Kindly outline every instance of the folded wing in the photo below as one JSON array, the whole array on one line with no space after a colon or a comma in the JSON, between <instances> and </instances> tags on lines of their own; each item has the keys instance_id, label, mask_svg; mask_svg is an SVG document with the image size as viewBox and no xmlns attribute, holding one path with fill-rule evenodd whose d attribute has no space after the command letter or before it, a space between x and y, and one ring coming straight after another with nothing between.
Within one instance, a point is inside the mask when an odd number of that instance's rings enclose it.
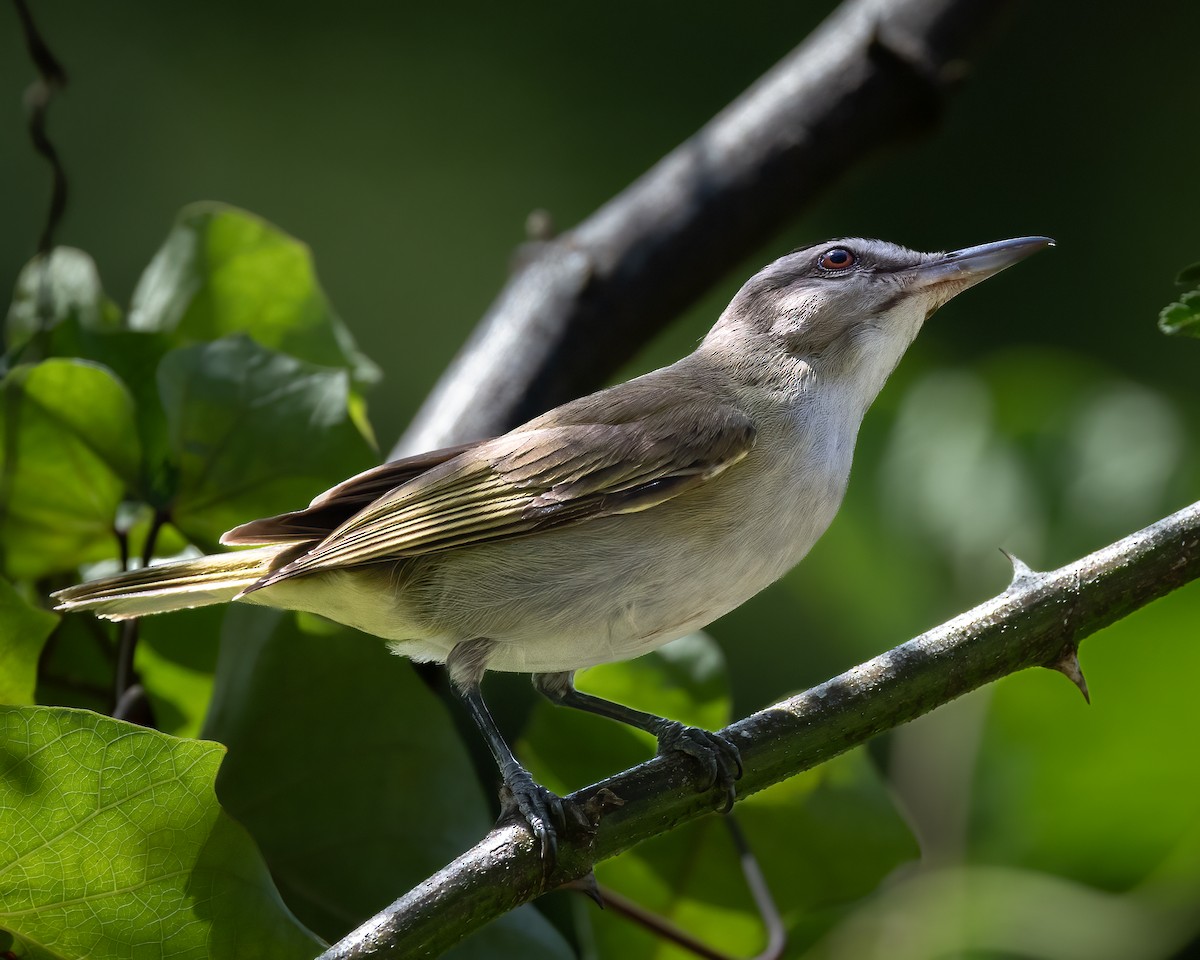
<instances>
[{"instance_id":1,"label":"folded wing","mask_svg":"<svg viewBox=\"0 0 1200 960\"><path fill-rule=\"evenodd\" d=\"M322 570L402 558L476 543L525 535L564 524L648 509L706 482L742 459L753 446L755 431L751 420L734 407L697 402L622 423L529 424L527 428L463 448L382 494L346 519L308 552L255 583L253 591L284 579ZM281 524L299 531L313 526L301 513L248 524L228 534L227 543L259 543ZM315 500L310 510L329 510L326 498L342 507L365 490L376 491L387 479L387 464L375 478L370 471Z\"/></svg>"}]
</instances>

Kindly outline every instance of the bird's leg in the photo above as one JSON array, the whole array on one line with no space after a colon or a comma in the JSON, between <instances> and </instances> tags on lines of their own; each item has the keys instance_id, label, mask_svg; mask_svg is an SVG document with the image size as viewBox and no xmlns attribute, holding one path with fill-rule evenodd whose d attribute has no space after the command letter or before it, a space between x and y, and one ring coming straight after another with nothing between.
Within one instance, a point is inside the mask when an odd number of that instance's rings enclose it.
<instances>
[{"instance_id":1,"label":"bird's leg","mask_svg":"<svg viewBox=\"0 0 1200 960\"><path fill-rule=\"evenodd\" d=\"M482 639L457 644L446 661L453 686L485 739L500 770L504 786L501 793L502 807L501 820L517 812L525 819L539 844L541 856L547 871L553 867L557 856L557 831L566 827L563 801L555 794L538 784L516 758L492 717L483 699L480 685L488 654L494 646L493 641Z\"/></svg>"},{"instance_id":2,"label":"bird's leg","mask_svg":"<svg viewBox=\"0 0 1200 960\"><path fill-rule=\"evenodd\" d=\"M704 790L719 787L725 795L725 813L732 809L736 794L735 781L741 777L743 770L739 750L733 743L718 734L641 711L578 691L573 684L573 672L533 674L534 687L554 703L579 709L627 724L650 733L657 738L659 755L672 751L682 752L696 759L704 769L707 780Z\"/></svg>"}]
</instances>

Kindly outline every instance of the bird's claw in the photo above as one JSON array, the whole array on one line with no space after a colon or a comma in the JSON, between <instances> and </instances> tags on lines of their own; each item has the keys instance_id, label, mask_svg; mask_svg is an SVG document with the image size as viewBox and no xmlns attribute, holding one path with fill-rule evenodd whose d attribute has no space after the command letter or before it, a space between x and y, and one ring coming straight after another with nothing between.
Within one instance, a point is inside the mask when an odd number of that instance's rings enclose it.
<instances>
[{"instance_id":1,"label":"bird's claw","mask_svg":"<svg viewBox=\"0 0 1200 960\"><path fill-rule=\"evenodd\" d=\"M718 788L726 795L723 811L727 813L732 809L736 795L735 783L744 773L739 749L731 742L718 734L698 728L671 722L658 735L658 755L673 751L683 753L697 760L703 769L705 778L703 790Z\"/></svg>"},{"instance_id":2,"label":"bird's claw","mask_svg":"<svg viewBox=\"0 0 1200 960\"><path fill-rule=\"evenodd\" d=\"M553 869L557 860L559 834L565 834L572 825L592 830L586 815L574 804L537 783L527 771L521 769L506 776L501 793L501 822L517 816L525 821L538 844L541 859L547 876Z\"/></svg>"}]
</instances>

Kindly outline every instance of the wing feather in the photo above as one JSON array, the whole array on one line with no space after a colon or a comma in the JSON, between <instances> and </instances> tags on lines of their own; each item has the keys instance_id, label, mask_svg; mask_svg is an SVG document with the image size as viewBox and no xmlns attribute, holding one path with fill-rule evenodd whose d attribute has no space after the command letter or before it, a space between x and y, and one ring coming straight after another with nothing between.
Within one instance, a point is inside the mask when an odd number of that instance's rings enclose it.
<instances>
[{"instance_id":1,"label":"wing feather","mask_svg":"<svg viewBox=\"0 0 1200 960\"><path fill-rule=\"evenodd\" d=\"M473 447L477 443L469 443L432 451L386 463L358 474L320 494L305 509L248 522L230 530L221 537L221 543L228 545L258 545L321 540L344 521L400 485Z\"/></svg>"},{"instance_id":2,"label":"wing feather","mask_svg":"<svg viewBox=\"0 0 1200 960\"><path fill-rule=\"evenodd\" d=\"M732 406L693 402L628 423L575 423L541 426L535 421L523 429L468 447L384 493L348 518L306 553L270 574L251 589L259 589L286 578L317 571L414 556L480 542L521 536L554 526L648 509L700 485L745 457L754 443L755 429L747 416Z\"/></svg>"}]
</instances>

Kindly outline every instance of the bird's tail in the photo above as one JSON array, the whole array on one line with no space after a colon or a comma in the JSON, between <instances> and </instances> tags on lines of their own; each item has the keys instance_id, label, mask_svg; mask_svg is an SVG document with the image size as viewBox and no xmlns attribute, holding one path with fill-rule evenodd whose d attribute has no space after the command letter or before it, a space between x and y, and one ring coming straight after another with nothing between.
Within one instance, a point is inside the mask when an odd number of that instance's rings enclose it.
<instances>
[{"instance_id":1,"label":"bird's tail","mask_svg":"<svg viewBox=\"0 0 1200 960\"><path fill-rule=\"evenodd\" d=\"M289 549L289 545L274 545L256 549L242 550L146 567L64 589L53 594L60 611L91 610L101 617L116 620L231 601L269 572L278 556Z\"/></svg>"}]
</instances>

